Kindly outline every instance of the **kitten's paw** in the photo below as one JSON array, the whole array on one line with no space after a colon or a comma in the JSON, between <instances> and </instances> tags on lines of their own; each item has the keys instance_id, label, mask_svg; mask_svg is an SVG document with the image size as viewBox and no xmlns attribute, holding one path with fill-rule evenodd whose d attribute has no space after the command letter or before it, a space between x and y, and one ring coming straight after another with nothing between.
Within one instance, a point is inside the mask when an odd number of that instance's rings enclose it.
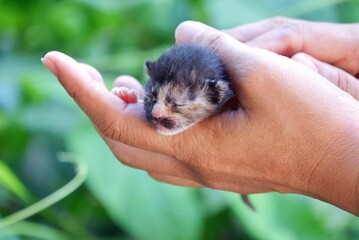
<instances>
[{"instance_id":1,"label":"kitten's paw","mask_svg":"<svg viewBox=\"0 0 359 240\"><path fill-rule=\"evenodd\" d=\"M138 99L138 94L136 90L130 89L126 87L116 87L111 90L111 93L117 96L127 103L137 103Z\"/></svg>"}]
</instances>

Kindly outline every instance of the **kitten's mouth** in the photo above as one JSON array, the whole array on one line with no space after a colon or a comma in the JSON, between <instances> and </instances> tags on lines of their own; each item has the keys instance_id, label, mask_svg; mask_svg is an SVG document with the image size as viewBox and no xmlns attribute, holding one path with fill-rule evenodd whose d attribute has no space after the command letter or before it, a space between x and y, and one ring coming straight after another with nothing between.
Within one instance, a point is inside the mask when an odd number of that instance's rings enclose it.
<instances>
[{"instance_id":1,"label":"kitten's mouth","mask_svg":"<svg viewBox=\"0 0 359 240\"><path fill-rule=\"evenodd\" d=\"M158 128L163 127L170 130L174 128L175 126L175 121L170 119L171 118L161 118L159 119L154 119L154 125Z\"/></svg>"},{"instance_id":2,"label":"kitten's mouth","mask_svg":"<svg viewBox=\"0 0 359 240\"><path fill-rule=\"evenodd\" d=\"M156 129L160 134L169 136L172 135L178 134L187 129L195 123L193 123L188 125L184 125L180 124L181 123L170 118L164 118L162 119L154 119L153 118L152 123Z\"/></svg>"},{"instance_id":3,"label":"kitten's mouth","mask_svg":"<svg viewBox=\"0 0 359 240\"><path fill-rule=\"evenodd\" d=\"M174 135L179 133L183 131L189 127L184 127L177 121L173 119L168 117L162 118L154 118L152 117L148 119L155 128L160 134L169 136L170 135Z\"/></svg>"}]
</instances>

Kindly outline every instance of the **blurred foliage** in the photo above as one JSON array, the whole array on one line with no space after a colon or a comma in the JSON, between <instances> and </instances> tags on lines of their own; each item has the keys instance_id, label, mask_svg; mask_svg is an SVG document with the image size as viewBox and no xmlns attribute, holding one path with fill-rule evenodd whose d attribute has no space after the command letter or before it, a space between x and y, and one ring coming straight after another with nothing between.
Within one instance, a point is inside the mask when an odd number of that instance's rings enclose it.
<instances>
[{"instance_id":1,"label":"blurred foliage","mask_svg":"<svg viewBox=\"0 0 359 240\"><path fill-rule=\"evenodd\" d=\"M0 160L0 216L4 217L24 208L54 192L72 179L75 173L71 165L57 162L56 154L61 151L74 152L86 160L89 168L89 174L85 184L64 200L32 217L28 220L0 230L0 239L253 239L359 239L359 219L326 203L296 195L262 194L250 196L258 211L251 212L239 199L238 195L205 189L198 190L176 187L158 183L148 177L145 173L122 166L112 155L93 129L86 118L67 95L52 75L41 65L40 58L51 49L62 51L80 60L92 64L102 72L108 84L119 74L131 74L143 81L143 63L145 59L154 58L174 42L173 35L175 27L182 21L189 19L201 21L219 28L226 28L277 15L281 15L319 21L344 22L355 22L359 20L359 1L333 0L261 0L255 1L225 0L221 1L211 0L109 0L105 1L77 0L72 1L58 0L0 0Z\"/></svg>"}]
</instances>

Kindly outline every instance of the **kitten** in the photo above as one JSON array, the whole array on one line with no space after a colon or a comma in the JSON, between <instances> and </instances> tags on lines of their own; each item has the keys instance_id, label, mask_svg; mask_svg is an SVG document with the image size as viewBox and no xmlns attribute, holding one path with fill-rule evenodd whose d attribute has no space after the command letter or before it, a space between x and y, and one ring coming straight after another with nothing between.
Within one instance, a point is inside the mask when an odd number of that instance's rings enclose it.
<instances>
[{"instance_id":1,"label":"kitten","mask_svg":"<svg viewBox=\"0 0 359 240\"><path fill-rule=\"evenodd\" d=\"M211 51L207 48L196 45L181 45L171 48L166 52L156 61L147 61L145 64L149 78L146 85L145 90L144 106L147 120L156 128L158 132L164 135L173 135L182 132L200 121L222 110L223 107L227 100L234 96L219 58Z\"/></svg>"}]
</instances>

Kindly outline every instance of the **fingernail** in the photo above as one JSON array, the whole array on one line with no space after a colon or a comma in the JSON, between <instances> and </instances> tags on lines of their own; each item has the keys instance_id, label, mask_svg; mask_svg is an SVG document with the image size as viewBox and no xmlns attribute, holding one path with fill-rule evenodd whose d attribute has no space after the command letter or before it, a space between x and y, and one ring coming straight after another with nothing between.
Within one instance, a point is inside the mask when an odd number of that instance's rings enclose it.
<instances>
[{"instance_id":1,"label":"fingernail","mask_svg":"<svg viewBox=\"0 0 359 240\"><path fill-rule=\"evenodd\" d=\"M124 89L122 87L119 91L119 95L125 96L126 95L125 92L128 92Z\"/></svg>"},{"instance_id":2,"label":"fingernail","mask_svg":"<svg viewBox=\"0 0 359 240\"><path fill-rule=\"evenodd\" d=\"M41 60L46 67L57 77L58 76L57 69L55 65L52 60L46 57L46 55L42 58L41 59Z\"/></svg>"},{"instance_id":3,"label":"fingernail","mask_svg":"<svg viewBox=\"0 0 359 240\"><path fill-rule=\"evenodd\" d=\"M136 90L132 89L131 88L130 93L136 96L138 96L138 92Z\"/></svg>"},{"instance_id":4,"label":"fingernail","mask_svg":"<svg viewBox=\"0 0 359 240\"><path fill-rule=\"evenodd\" d=\"M209 27L202 23L193 21L186 21L182 23L176 28L175 35L175 36L177 43L189 43L194 41L198 35L199 35L207 29Z\"/></svg>"}]
</instances>

